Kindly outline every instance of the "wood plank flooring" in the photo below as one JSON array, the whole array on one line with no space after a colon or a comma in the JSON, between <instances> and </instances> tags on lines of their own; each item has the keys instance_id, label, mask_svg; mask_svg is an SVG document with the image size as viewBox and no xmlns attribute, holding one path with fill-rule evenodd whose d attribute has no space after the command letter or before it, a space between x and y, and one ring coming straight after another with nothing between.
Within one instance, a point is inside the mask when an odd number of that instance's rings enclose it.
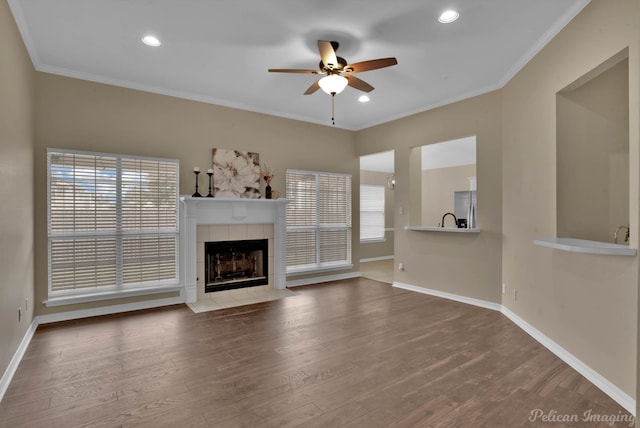
<instances>
[{"instance_id":1,"label":"wood plank flooring","mask_svg":"<svg viewBox=\"0 0 640 428\"><path fill-rule=\"evenodd\" d=\"M497 312L394 288L382 282L362 278L296 288L296 297L194 315L185 305L39 326L0 407L0 427L165 427L518 427L611 426L607 423L530 422L529 418L534 408L560 415L581 415L589 409L594 415L628 415L619 405ZM630 426L627 421L614 426Z\"/></svg>"}]
</instances>

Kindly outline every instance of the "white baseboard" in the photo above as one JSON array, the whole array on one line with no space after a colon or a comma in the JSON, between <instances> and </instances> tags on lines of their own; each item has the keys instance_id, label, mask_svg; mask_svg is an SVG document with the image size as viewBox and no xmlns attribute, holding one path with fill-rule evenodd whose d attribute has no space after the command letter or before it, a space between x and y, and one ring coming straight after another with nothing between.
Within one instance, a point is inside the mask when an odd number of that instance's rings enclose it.
<instances>
[{"instance_id":1,"label":"white baseboard","mask_svg":"<svg viewBox=\"0 0 640 428\"><path fill-rule=\"evenodd\" d=\"M38 325L56 322L85 318L89 317L113 314L138 310L147 309L177 304L185 303L185 298L181 296L170 298L149 300L131 303L86 309L82 310L70 311L46 315L37 316Z\"/></svg>"},{"instance_id":2,"label":"white baseboard","mask_svg":"<svg viewBox=\"0 0 640 428\"><path fill-rule=\"evenodd\" d=\"M496 303L474 298L459 295L412 285L398 282L391 284L395 287L407 290L452 300L480 307L497 311L501 311L502 305L497 303Z\"/></svg>"},{"instance_id":3,"label":"white baseboard","mask_svg":"<svg viewBox=\"0 0 640 428\"><path fill-rule=\"evenodd\" d=\"M184 297L178 295L178 297L137 302L133 303L109 306L90 309L64 312L47 315L36 316L29 327L20 344L3 375L0 379L0 402L2 400L31 340L38 326L44 324L103 315L119 313L185 303Z\"/></svg>"},{"instance_id":4,"label":"white baseboard","mask_svg":"<svg viewBox=\"0 0 640 428\"><path fill-rule=\"evenodd\" d=\"M393 259L396 257L394 255L391 255L387 256L383 256L367 258L360 259L360 263L367 262L377 261Z\"/></svg>"},{"instance_id":5,"label":"white baseboard","mask_svg":"<svg viewBox=\"0 0 640 428\"><path fill-rule=\"evenodd\" d=\"M636 400L630 396L548 337L507 308L499 304L482 300L397 282L393 282L394 287L456 301L500 312L515 324L600 389L634 416L636 415ZM131 311L184 303L184 296L154 300L53 314L38 316L32 321L0 381L0 402L4 396L23 356L38 326L42 324ZM348 273L291 281L287 282L287 287L293 287L331 281L361 277L359 272Z\"/></svg>"},{"instance_id":6,"label":"white baseboard","mask_svg":"<svg viewBox=\"0 0 640 428\"><path fill-rule=\"evenodd\" d=\"M398 282L394 282L393 285L395 287L469 304L493 310L499 311L512 322L527 333L542 345L575 370L633 415L636 416L636 400L623 391L608 380L551 339L504 306L500 304L467 297L454 294Z\"/></svg>"},{"instance_id":7,"label":"white baseboard","mask_svg":"<svg viewBox=\"0 0 640 428\"><path fill-rule=\"evenodd\" d=\"M636 414L636 400L627 394L565 349L531 325L507 308L503 306L501 312L514 323L550 351L587 379L630 413L635 416Z\"/></svg>"},{"instance_id":8,"label":"white baseboard","mask_svg":"<svg viewBox=\"0 0 640 428\"><path fill-rule=\"evenodd\" d=\"M29 326L25 334L11 360L0 381L0 400L1 402L17 369L36 330L38 325L37 321L35 318Z\"/></svg>"},{"instance_id":9,"label":"white baseboard","mask_svg":"<svg viewBox=\"0 0 640 428\"><path fill-rule=\"evenodd\" d=\"M348 273L322 276L318 277L313 277L296 280L287 281L286 286L288 287L286 288L308 285L320 283L361 277L361 272L352 272Z\"/></svg>"}]
</instances>

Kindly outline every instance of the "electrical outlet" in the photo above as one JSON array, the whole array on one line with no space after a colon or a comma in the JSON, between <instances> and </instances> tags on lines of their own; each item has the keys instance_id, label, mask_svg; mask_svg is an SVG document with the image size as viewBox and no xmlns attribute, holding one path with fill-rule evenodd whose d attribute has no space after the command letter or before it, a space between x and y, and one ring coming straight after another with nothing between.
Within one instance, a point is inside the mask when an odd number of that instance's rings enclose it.
<instances>
[{"instance_id":1,"label":"electrical outlet","mask_svg":"<svg viewBox=\"0 0 640 428\"><path fill-rule=\"evenodd\" d=\"M404 271L404 265L403 263L399 263L398 266L398 270L403 271Z\"/></svg>"},{"instance_id":2,"label":"electrical outlet","mask_svg":"<svg viewBox=\"0 0 640 428\"><path fill-rule=\"evenodd\" d=\"M502 294L504 295L506 292L506 284L504 283L502 283Z\"/></svg>"},{"instance_id":3,"label":"electrical outlet","mask_svg":"<svg viewBox=\"0 0 640 428\"><path fill-rule=\"evenodd\" d=\"M399 213L400 215L404 215L404 209L403 207L399 207Z\"/></svg>"},{"instance_id":4,"label":"electrical outlet","mask_svg":"<svg viewBox=\"0 0 640 428\"><path fill-rule=\"evenodd\" d=\"M25 300L25 311L28 312L29 308L29 300L27 297Z\"/></svg>"}]
</instances>

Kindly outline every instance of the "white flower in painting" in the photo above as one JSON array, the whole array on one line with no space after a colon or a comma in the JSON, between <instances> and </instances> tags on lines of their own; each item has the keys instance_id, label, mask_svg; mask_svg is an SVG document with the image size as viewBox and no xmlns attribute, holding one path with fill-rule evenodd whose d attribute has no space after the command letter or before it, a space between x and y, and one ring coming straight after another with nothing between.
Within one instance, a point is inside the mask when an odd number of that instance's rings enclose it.
<instances>
[{"instance_id":1,"label":"white flower in painting","mask_svg":"<svg viewBox=\"0 0 640 428\"><path fill-rule=\"evenodd\" d=\"M237 197L242 196L246 193L252 193L259 189L259 178L260 170L259 166L254 163L252 158L248 154L244 154L231 150L216 150L213 158L214 182L217 197Z\"/></svg>"}]
</instances>

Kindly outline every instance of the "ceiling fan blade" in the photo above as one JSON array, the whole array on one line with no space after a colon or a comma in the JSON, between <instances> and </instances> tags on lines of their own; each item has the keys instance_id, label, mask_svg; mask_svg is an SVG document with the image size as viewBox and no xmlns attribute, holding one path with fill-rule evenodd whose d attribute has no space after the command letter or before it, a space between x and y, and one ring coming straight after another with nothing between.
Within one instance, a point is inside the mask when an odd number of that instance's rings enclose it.
<instances>
[{"instance_id":1,"label":"ceiling fan blade","mask_svg":"<svg viewBox=\"0 0 640 428\"><path fill-rule=\"evenodd\" d=\"M320 87L318 81L316 81L305 91L304 95L309 95L315 93Z\"/></svg>"},{"instance_id":2,"label":"ceiling fan blade","mask_svg":"<svg viewBox=\"0 0 640 428\"><path fill-rule=\"evenodd\" d=\"M332 68L338 66L338 62L337 57L335 51L331 42L327 41L318 40L318 47L320 54L322 62L326 67Z\"/></svg>"},{"instance_id":3,"label":"ceiling fan blade","mask_svg":"<svg viewBox=\"0 0 640 428\"><path fill-rule=\"evenodd\" d=\"M320 70L316 70L296 69L268 69L269 72L289 73L293 73L314 74L320 74L321 72Z\"/></svg>"},{"instance_id":4,"label":"ceiling fan blade","mask_svg":"<svg viewBox=\"0 0 640 428\"><path fill-rule=\"evenodd\" d=\"M347 65L344 70L353 73L357 73L392 66L397 64L397 61L395 57L391 57L389 58L384 58L372 60L365 61Z\"/></svg>"},{"instance_id":5,"label":"ceiling fan blade","mask_svg":"<svg viewBox=\"0 0 640 428\"><path fill-rule=\"evenodd\" d=\"M364 92L370 92L375 88L363 80L362 80L351 75L347 75L345 76L348 80L348 85L354 88Z\"/></svg>"}]
</instances>

